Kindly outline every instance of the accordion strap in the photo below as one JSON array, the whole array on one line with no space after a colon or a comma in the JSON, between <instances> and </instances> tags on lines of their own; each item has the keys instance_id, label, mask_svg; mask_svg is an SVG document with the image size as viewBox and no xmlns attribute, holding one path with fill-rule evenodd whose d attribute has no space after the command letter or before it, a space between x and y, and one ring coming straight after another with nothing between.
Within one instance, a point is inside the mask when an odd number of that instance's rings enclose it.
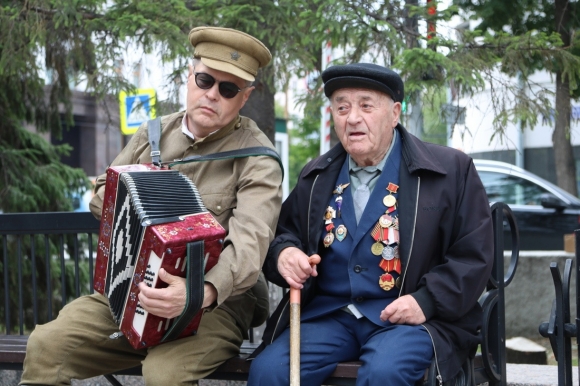
<instances>
[{"instance_id":1,"label":"accordion strap","mask_svg":"<svg viewBox=\"0 0 580 386\"><path fill-rule=\"evenodd\" d=\"M156 166L160 166L161 162L159 146L160 145L161 125L161 120L158 116L157 118L148 121L148 136L151 149L151 153L152 163Z\"/></svg>"},{"instance_id":2,"label":"accordion strap","mask_svg":"<svg viewBox=\"0 0 580 386\"><path fill-rule=\"evenodd\" d=\"M187 244L187 260L186 283L187 290L186 293L186 304L182 314L175 319L172 325L162 338L161 342L177 339L199 311L203 303L204 295L204 240L192 242Z\"/></svg>"},{"instance_id":3,"label":"accordion strap","mask_svg":"<svg viewBox=\"0 0 580 386\"><path fill-rule=\"evenodd\" d=\"M250 147L204 155L191 156L180 160L176 160L172 162L166 162L170 168L175 165L184 164L192 162L197 162L219 160L234 158L243 158L251 156L269 156L277 161L282 171L282 177L284 177L284 170L281 158L276 151L268 147L262 146Z\"/></svg>"}]
</instances>

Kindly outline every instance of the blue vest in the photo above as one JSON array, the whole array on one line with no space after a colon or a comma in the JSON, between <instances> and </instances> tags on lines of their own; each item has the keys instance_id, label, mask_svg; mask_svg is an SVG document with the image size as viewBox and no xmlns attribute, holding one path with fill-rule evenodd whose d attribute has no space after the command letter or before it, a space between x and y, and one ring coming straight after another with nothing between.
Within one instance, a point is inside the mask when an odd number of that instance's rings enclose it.
<instances>
[{"instance_id":1,"label":"blue vest","mask_svg":"<svg viewBox=\"0 0 580 386\"><path fill-rule=\"evenodd\" d=\"M399 135L397 138L365 208L357 227L355 216L351 185L347 187L342 195L342 215L333 219L334 229L330 232L335 232L341 224L347 228L347 236L341 241L336 238L328 248L322 247L320 251L321 261L317 268L318 273L316 295L312 301L302 310L302 320L308 320L331 312L353 303L363 315L376 324L382 326L390 324L380 320L380 312L399 295L399 289L395 286L389 291L383 290L379 284L379 277L386 272L378 265L383 257L372 254L371 247L375 241L371 234L381 215L385 214L387 208L383 203L383 198L390 193L386 189L389 183L399 184L399 170L401 158L401 141ZM338 176L335 186L327 188L334 190L336 186L350 182L347 157ZM338 195L334 194L328 205L337 210L335 199ZM320 227L326 227L325 220L320 218ZM324 237L328 232L324 229L321 236ZM398 211L389 214L394 217ZM394 193L397 199L400 193ZM399 276L394 274L395 279Z\"/></svg>"}]
</instances>

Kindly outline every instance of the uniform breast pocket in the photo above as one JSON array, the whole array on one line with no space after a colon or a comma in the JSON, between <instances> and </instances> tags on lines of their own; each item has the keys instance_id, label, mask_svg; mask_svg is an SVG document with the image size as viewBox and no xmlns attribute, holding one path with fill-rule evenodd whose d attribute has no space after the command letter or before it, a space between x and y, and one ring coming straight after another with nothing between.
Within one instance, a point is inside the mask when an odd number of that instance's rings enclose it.
<instances>
[{"instance_id":1,"label":"uniform breast pocket","mask_svg":"<svg viewBox=\"0 0 580 386\"><path fill-rule=\"evenodd\" d=\"M210 194L202 194L202 199L206 207L211 214L223 225L226 221L231 215L232 210L236 207L236 200L234 194L222 193L212 193Z\"/></svg>"}]
</instances>

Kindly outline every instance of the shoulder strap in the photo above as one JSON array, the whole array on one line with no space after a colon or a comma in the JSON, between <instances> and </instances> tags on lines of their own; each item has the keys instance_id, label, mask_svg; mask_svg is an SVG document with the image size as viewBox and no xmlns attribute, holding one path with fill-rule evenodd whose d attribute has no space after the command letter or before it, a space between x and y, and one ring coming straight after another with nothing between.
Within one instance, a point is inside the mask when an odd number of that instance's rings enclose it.
<instances>
[{"instance_id":1,"label":"shoulder strap","mask_svg":"<svg viewBox=\"0 0 580 386\"><path fill-rule=\"evenodd\" d=\"M151 153L152 163L156 166L160 166L161 162L159 146L160 142L161 128L161 120L158 116L157 118L148 121L148 137L151 149Z\"/></svg>"},{"instance_id":2,"label":"shoulder strap","mask_svg":"<svg viewBox=\"0 0 580 386\"><path fill-rule=\"evenodd\" d=\"M260 146L254 147L244 148L216 153L205 155L187 157L181 160L176 160L168 164L169 168L175 165L193 162L197 162L236 158L242 158L252 156L268 156L275 159L280 165L282 172L282 177L284 177L284 171L282 162L277 152L269 147Z\"/></svg>"}]
</instances>

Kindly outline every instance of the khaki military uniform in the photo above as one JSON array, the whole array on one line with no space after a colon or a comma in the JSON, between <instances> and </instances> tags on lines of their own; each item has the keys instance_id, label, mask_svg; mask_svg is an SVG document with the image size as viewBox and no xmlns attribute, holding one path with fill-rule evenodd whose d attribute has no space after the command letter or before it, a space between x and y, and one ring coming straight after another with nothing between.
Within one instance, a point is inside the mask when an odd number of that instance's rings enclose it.
<instances>
[{"instance_id":1,"label":"khaki military uniform","mask_svg":"<svg viewBox=\"0 0 580 386\"><path fill-rule=\"evenodd\" d=\"M176 165L172 168L190 177L197 187L206 207L227 231L224 247L217 264L205 277L205 281L213 284L218 291L217 306L204 314L197 335L162 344L145 350L134 350L124 338L112 340L107 336L118 330L112 319L106 299L99 294L83 297L66 306L55 321L36 328L29 339L22 384L70 384L70 378L85 378L143 364L143 373L147 385L188 385L210 374L224 361L237 354L249 327L261 324L267 316L267 289L262 281L256 285L269 244L273 238L281 203L281 186L282 172L277 162L269 157L260 156ZM274 147L251 119L238 117L225 127L203 139L194 140L183 133L181 128L184 112L162 117L162 129L160 148L162 161L170 161L187 157L256 146ZM121 165L151 162L147 128L143 125L111 165ZM100 218L105 176L101 175L97 180L95 196L91 202L91 211Z\"/></svg>"}]
</instances>

